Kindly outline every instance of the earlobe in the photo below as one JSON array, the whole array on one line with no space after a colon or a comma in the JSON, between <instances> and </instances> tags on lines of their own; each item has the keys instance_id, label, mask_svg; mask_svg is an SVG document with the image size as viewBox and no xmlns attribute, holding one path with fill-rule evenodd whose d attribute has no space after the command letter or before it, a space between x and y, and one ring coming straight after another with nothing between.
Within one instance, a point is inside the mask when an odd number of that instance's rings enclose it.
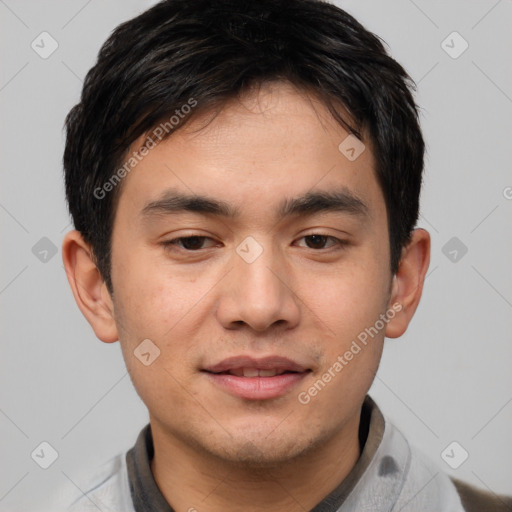
<instances>
[{"instance_id":1,"label":"earlobe","mask_svg":"<svg viewBox=\"0 0 512 512\"><path fill-rule=\"evenodd\" d=\"M406 330L415 312L421 298L423 286L430 259L430 235L425 229L415 229L412 234L410 242L402 249L402 255L398 270L393 278L391 295L389 307L394 307L395 310L399 310L392 320L388 322L385 335L390 338L395 338L401 336Z\"/></svg>"},{"instance_id":2,"label":"earlobe","mask_svg":"<svg viewBox=\"0 0 512 512\"><path fill-rule=\"evenodd\" d=\"M103 342L110 343L119 340L115 321L113 303L104 281L94 261L92 250L84 240L80 232L74 230L66 234L62 247L62 255L67 277L77 305L93 329L97 337Z\"/></svg>"}]
</instances>

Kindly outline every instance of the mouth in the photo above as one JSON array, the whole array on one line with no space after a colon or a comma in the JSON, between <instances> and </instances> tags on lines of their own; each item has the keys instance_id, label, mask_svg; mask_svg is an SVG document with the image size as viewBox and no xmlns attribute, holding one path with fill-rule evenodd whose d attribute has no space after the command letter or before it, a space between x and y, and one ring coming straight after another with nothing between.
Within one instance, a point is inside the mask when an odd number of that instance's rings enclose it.
<instances>
[{"instance_id":1,"label":"mouth","mask_svg":"<svg viewBox=\"0 0 512 512\"><path fill-rule=\"evenodd\" d=\"M229 394L250 400L262 400L280 397L287 393L308 375L312 370L307 367L287 358L273 356L257 359L245 356L238 356L226 359L202 370L216 387Z\"/></svg>"},{"instance_id":2,"label":"mouth","mask_svg":"<svg viewBox=\"0 0 512 512\"><path fill-rule=\"evenodd\" d=\"M216 375L233 375L239 377L251 378L256 377L273 377L287 373L301 373L289 370L279 370L275 368L271 369L262 369L250 367L245 367L243 368L236 368L223 372L207 372Z\"/></svg>"}]
</instances>

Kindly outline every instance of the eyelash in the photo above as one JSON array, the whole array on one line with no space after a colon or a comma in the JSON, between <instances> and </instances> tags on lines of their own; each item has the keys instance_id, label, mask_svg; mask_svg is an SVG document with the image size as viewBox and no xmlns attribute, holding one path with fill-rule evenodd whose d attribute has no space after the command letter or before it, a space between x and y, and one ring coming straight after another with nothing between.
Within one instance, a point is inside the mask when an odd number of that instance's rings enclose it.
<instances>
[{"instance_id":1,"label":"eyelash","mask_svg":"<svg viewBox=\"0 0 512 512\"><path fill-rule=\"evenodd\" d=\"M180 237L167 241L161 243L165 249L172 249L177 246L179 250L192 253L194 252L198 253L200 251L205 249L187 249L179 246L180 241L192 239L194 238L207 240L206 239L214 240L210 237L197 235L192 235L190 236ZM331 240L335 242L331 247L316 249L310 247L306 247L306 248L314 250L315 252L319 252L337 246L339 250L350 243L348 241L339 239L333 236L320 233L314 233L307 235L305 235L298 240L316 236L325 238Z\"/></svg>"}]
</instances>

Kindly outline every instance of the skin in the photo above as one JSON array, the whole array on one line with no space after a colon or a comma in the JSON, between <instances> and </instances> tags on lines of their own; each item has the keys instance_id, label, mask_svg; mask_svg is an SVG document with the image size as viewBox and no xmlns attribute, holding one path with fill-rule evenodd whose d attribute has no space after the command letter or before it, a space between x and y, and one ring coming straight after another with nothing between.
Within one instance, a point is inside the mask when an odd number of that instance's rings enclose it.
<instances>
[{"instance_id":1,"label":"skin","mask_svg":"<svg viewBox=\"0 0 512 512\"><path fill-rule=\"evenodd\" d=\"M396 337L403 335L418 305L429 261L430 239L426 231L418 228L403 251L398 273L391 276L387 217L384 198L377 181L370 143L355 161L349 161L337 148L349 134L335 122L321 103L284 83L273 83L228 104L206 127L208 116L195 118L151 151L125 179L115 217L112 244L112 277L114 293L111 297L91 257L91 250L76 230L67 234L63 244L64 266L77 303L99 339L107 343L120 340L125 361L135 387L148 409L155 447L152 471L164 496L175 510L303 511L313 508L347 476L360 455L358 432L362 403L378 368L385 336ZM201 368L240 353L255 356L280 355L297 361L311 370L293 390L273 400L248 400L228 394L211 382ZM294 198L312 191L347 190L367 205L366 215L331 211L277 218L275 210L284 198ZM192 212L140 214L147 203L159 199L165 189L204 195L240 209L236 219ZM299 403L298 394L310 388L349 347L359 334L395 304L401 304L401 311L307 404ZM142 365L133 352L143 339L150 339L160 350L160 356L149 366ZM254 238L264 251L253 263L246 263L235 250L248 235ZM208 237L191 245L164 246L162 242L188 236ZM329 238L307 238L316 233Z\"/></svg>"}]
</instances>

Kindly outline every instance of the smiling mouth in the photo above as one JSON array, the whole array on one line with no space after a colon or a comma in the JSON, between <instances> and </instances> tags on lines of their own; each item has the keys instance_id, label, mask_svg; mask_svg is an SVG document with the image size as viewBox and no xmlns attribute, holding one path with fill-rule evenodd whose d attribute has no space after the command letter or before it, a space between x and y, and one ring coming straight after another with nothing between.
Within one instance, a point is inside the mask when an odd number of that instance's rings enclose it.
<instances>
[{"instance_id":1,"label":"smiling mouth","mask_svg":"<svg viewBox=\"0 0 512 512\"><path fill-rule=\"evenodd\" d=\"M202 373L207 376L210 382L215 388L233 396L249 400L266 400L284 396L288 394L312 372L311 368L290 358L278 355L271 355L264 357L256 357L246 354L229 357L201 369Z\"/></svg>"},{"instance_id":2,"label":"smiling mouth","mask_svg":"<svg viewBox=\"0 0 512 512\"><path fill-rule=\"evenodd\" d=\"M311 373L311 370L305 369L298 371L288 369L247 367L231 368L227 370L215 372L210 370L203 370L214 386L223 391L229 394L243 399L252 400L268 400L284 396L291 392L305 377Z\"/></svg>"},{"instance_id":3,"label":"smiling mouth","mask_svg":"<svg viewBox=\"0 0 512 512\"><path fill-rule=\"evenodd\" d=\"M260 369L250 367L252 368L236 368L221 372L213 372L206 370L205 371L212 374L217 375L231 375L239 377L245 377L249 378L260 377L273 377L284 374L299 373L304 373L290 370L272 369Z\"/></svg>"}]
</instances>

